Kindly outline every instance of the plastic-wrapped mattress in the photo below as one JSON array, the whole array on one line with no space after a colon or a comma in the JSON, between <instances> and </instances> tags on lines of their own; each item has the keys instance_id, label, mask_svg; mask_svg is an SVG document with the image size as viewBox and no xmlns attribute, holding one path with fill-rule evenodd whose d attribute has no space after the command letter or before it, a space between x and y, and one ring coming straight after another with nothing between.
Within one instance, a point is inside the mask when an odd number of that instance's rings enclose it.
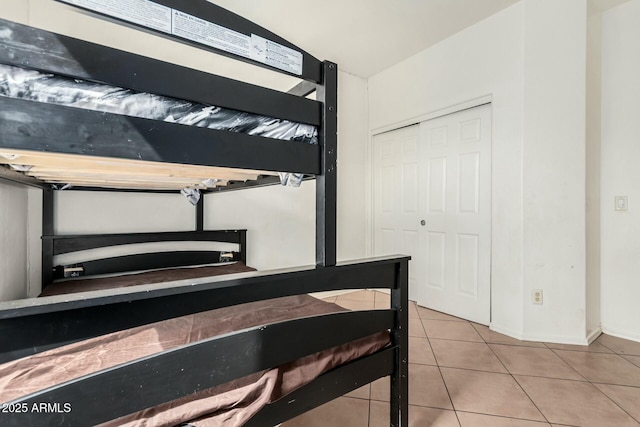
<instances>
[{"instance_id":1,"label":"plastic-wrapped mattress","mask_svg":"<svg viewBox=\"0 0 640 427\"><path fill-rule=\"evenodd\" d=\"M96 83L59 76L13 66L0 65L0 95L9 97L105 112L208 128L257 135L282 140L299 141L317 145L317 130L315 126L203 104Z\"/></svg>"},{"instance_id":2,"label":"plastic-wrapped mattress","mask_svg":"<svg viewBox=\"0 0 640 427\"><path fill-rule=\"evenodd\" d=\"M117 87L45 73L34 70L0 64L0 96L15 98L143 118L226 131L243 133L277 139L313 144L318 144L317 128L311 125L209 105ZM280 173L283 185L298 186L302 178L301 174Z\"/></svg>"}]
</instances>

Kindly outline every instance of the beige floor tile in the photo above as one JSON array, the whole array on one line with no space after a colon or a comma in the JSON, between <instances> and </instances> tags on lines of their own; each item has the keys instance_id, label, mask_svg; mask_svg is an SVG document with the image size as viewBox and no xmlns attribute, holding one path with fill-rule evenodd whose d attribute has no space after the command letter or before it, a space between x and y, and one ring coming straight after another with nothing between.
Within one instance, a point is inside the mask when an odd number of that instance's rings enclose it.
<instances>
[{"instance_id":1,"label":"beige floor tile","mask_svg":"<svg viewBox=\"0 0 640 427\"><path fill-rule=\"evenodd\" d=\"M457 415L460 421L461 427L549 427L549 424L545 422L532 421L512 418L499 417L481 414L469 413L457 411Z\"/></svg>"},{"instance_id":2,"label":"beige floor tile","mask_svg":"<svg viewBox=\"0 0 640 427\"><path fill-rule=\"evenodd\" d=\"M371 400L389 402L390 389L389 391L390 384L389 381L390 381L389 377L383 377L371 383ZM411 384L411 377L410 382Z\"/></svg>"},{"instance_id":3,"label":"beige floor tile","mask_svg":"<svg viewBox=\"0 0 640 427\"><path fill-rule=\"evenodd\" d=\"M636 366L619 355L614 354L594 353L554 350L561 358L588 380L594 382L621 385L635 386L640 387L640 367Z\"/></svg>"},{"instance_id":4,"label":"beige floor tile","mask_svg":"<svg viewBox=\"0 0 640 427\"><path fill-rule=\"evenodd\" d=\"M390 309L390 304L388 303L376 301L374 303L374 308L377 309Z\"/></svg>"},{"instance_id":5,"label":"beige floor tile","mask_svg":"<svg viewBox=\"0 0 640 427\"><path fill-rule=\"evenodd\" d=\"M471 325L469 322L458 322L427 319L421 319L422 323L429 338L478 342L483 342L482 338Z\"/></svg>"},{"instance_id":6,"label":"beige floor tile","mask_svg":"<svg viewBox=\"0 0 640 427\"><path fill-rule=\"evenodd\" d=\"M492 372L507 373L507 371L499 360L494 354L486 343L431 339L430 342L439 366L458 368Z\"/></svg>"},{"instance_id":7,"label":"beige floor tile","mask_svg":"<svg viewBox=\"0 0 640 427\"><path fill-rule=\"evenodd\" d=\"M595 341L620 354L631 355L636 355L640 356L640 342L637 342L624 339L604 334L603 334Z\"/></svg>"},{"instance_id":8,"label":"beige floor tile","mask_svg":"<svg viewBox=\"0 0 640 427\"><path fill-rule=\"evenodd\" d=\"M432 349L427 338L415 337L409 337L409 363L429 365L436 365L436 361L434 357Z\"/></svg>"},{"instance_id":9,"label":"beige floor tile","mask_svg":"<svg viewBox=\"0 0 640 427\"><path fill-rule=\"evenodd\" d=\"M368 384L366 385L361 387L349 393L345 394L345 397L349 397L363 399L369 399L370 397L370 390L371 386L372 385Z\"/></svg>"},{"instance_id":10,"label":"beige floor tile","mask_svg":"<svg viewBox=\"0 0 640 427\"><path fill-rule=\"evenodd\" d=\"M337 298L338 297L329 297L325 298L322 298L323 301L331 303L335 303L335 302Z\"/></svg>"},{"instance_id":11,"label":"beige floor tile","mask_svg":"<svg viewBox=\"0 0 640 427\"><path fill-rule=\"evenodd\" d=\"M542 415L523 391L511 375L447 368L441 368L446 385L456 410L461 411L479 413L538 421L546 421Z\"/></svg>"},{"instance_id":12,"label":"beige floor tile","mask_svg":"<svg viewBox=\"0 0 640 427\"><path fill-rule=\"evenodd\" d=\"M423 325L420 320L421 319L413 318L409 318L409 336L412 337L421 337L426 338L427 336L423 327Z\"/></svg>"},{"instance_id":13,"label":"beige floor tile","mask_svg":"<svg viewBox=\"0 0 640 427\"><path fill-rule=\"evenodd\" d=\"M497 356L504 364L511 374L525 375L564 379L585 380L580 374L549 349L495 344L491 344L490 346Z\"/></svg>"},{"instance_id":14,"label":"beige floor tile","mask_svg":"<svg viewBox=\"0 0 640 427\"><path fill-rule=\"evenodd\" d=\"M409 303L409 318L420 318L417 310L417 306L415 302L411 301Z\"/></svg>"},{"instance_id":15,"label":"beige floor tile","mask_svg":"<svg viewBox=\"0 0 640 427\"><path fill-rule=\"evenodd\" d=\"M367 301L345 300L340 300L339 296L335 303L344 308L350 310L370 310L374 309L374 301Z\"/></svg>"},{"instance_id":16,"label":"beige floor tile","mask_svg":"<svg viewBox=\"0 0 640 427\"><path fill-rule=\"evenodd\" d=\"M452 410L448 410L422 407L409 405L409 427L460 427L455 414ZM370 427L389 427L389 404L385 402L372 401L370 411Z\"/></svg>"},{"instance_id":17,"label":"beige floor tile","mask_svg":"<svg viewBox=\"0 0 640 427\"><path fill-rule=\"evenodd\" d=\"M453 409L449 397L438 368L434 366L409 364L409 404L419 406L424 406L445 409ZM389 401L389 377L384 377L371 384L371 399L379 401Z\"/></svg>"},{"instance_id":18,"label":"beige floor tile","mask_svg":"<svg viewBox=\"0 0 640 427\"><path fill-rule=\"evenodd\" d=\"M375 303L379 303L386 304L388 308L389 307L391 298L390 294L388 294L381 292L376 291L375 293L374 291L375 297Z\"/></svg>"},{"instance_id":19,"label":"beige floor tile","mask_svg":"<svg viewBox=\"0 0 640 427\"><path fill-rule=\"evenodd\" d=\"M588 427L595 427L614 426L618 427L637 426L636 422L590 383L577 381L520 376L516 376L516 379L542 412L550 423L574 425Z\"/></svg>"},{"instance_id":20,"label":"beige floor tile","mask_svg":"<svg viewBox=\"0 0 640 427\"><path fill-rule=\"evenodd\" d=\"M629 356L625 355L624 358L639 367L640 367L640 356Z\"/></svg>"},{"instance_id":21,"label":"beige floor tile","mask_svg":"<svg viewBox=\"0 0 640 427\"><path fill-rule=\"evenodd\" d=\"M419 316L423 319L442 320L459 321L466 322L466 320L444 313L440 312L430 309L418 305L416 306Z\"/></svg>"},{"instance_id":22,"label":"beige floor tile","mask_svg":"<svg viewBox=\"0 0 640 427\"><path fill-rule=\"evenodd\" d=\"M590 352L605 353L612 353L612 350L595 341L588 346L575 345L565 344L549 343L545 343L548 348L561 350L578 351Z\"/></svg>"},{"instance_id":23,"label":"beige floor tile","mask_svg":"<svg viewBox=\"0 0 640 427\"><path fill-rule=\"evenodd\" d=\"M513 338L496 332L489 329L487 326L474 323L470 323L474 328L482 337L487 343L502 344L515 345L531 347L539 347L546 348L545 343L530 341L524 341Z\"/></svg>"},{"instance_id":24,"label":"beige floor tile","mask_svg":"<svg viewBox=\"0 0 640 427\"><path fill-rule=\"evenodd\" d=\"M367 427L369 418L369 402L366 400L341 397L312 410L293 419L282 424L282 427L323 427L330 426Z\"/></svg>"},{"instance_id":25,"label":"beige floor tile","mask_svg":"<svg viewBox=\"0 0 640 427\"><path fill-rule=\"evenodd\" d=\"M605 394L616 403L637 421L640 423L640 388L633 387L599 384L594 384L597 388Z\"/></svg>"},{"instance_id":26,"label":"beige floor tile","mask_svg":"<svg viewBox=\"0 0 640 427\"><path fill-rule=\"evenodd\" d=\"M338 301L348 300L355 301L360 301L375 302L375 292L366 290L359 290L345 294L339 295L337 298Z\"/></svg>"}]
</instances>

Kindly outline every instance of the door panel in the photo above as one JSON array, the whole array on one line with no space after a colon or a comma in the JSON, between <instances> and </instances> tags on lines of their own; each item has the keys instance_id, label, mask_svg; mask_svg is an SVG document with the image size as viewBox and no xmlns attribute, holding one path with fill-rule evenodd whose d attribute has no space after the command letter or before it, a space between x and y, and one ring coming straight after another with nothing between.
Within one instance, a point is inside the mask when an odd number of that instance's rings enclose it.
<instances>
[{"instance_id":1,"label":"door panel","mask_svg":"<svg viewBox=\"0 0 640 427\"><path fill-rule=\"evenodd\" d=\"M485 324L490 322L491 178L491 106L486 105L441 117L415 125L375 136L373 169L374 191L374 250L376 255L400 253L412 256L409 273L410 297L423 306Z\"/></svg>"},{"instance_id":2,"label":"door panel","mask_svg":"<svg viewBox=\"0 0 640 427\"><path fill-rule=\"evenodd\" d=\"M491 109L489 104L445 116L421 123L421 138L424 143L420 145L419 156L422 173L420 181L425 183L419 195L421 218L425 220L424 232L420 234L419 251L427 267L425 286L418 289L417 302L424 306L486 325L490 320L491 178Z\"/></svg>"},{"instance_id":3,"label":"door panel","mask_svg":"<svg viewBox=\"0 0 640 427\"><path fill-rule=\"evenodd\" d=\"M378 255L405 254L413 257L409 264L409 278L410 296L415 299L415 291L417 287L419 273L415 267L420 240L418 225L419 205L418 201L419 191L418 182L419 172L418 149L419 126L417 125L374 136L374 164L373 168L374 202L374 252Z\"/></svg>"}]
</instances>

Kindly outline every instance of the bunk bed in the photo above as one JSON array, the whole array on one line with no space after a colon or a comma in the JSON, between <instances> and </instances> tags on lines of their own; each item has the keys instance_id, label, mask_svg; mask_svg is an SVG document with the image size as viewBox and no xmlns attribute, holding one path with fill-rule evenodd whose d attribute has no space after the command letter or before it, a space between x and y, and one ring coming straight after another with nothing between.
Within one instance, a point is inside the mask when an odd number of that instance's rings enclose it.
<instances>
[{"instance_id":1,"label":"bunk bed","mask_svg":"<svg viewBox=\"0 0 640 427\"><path fill-rule=\"evenodd\" d=\"M213 191L211 182L240 187L273 183L275 174L288 182L291 173L316 180L316 266L257 272L242 268L223 275L207 272L204 277L166 276L162 282L113 288L105 287L48 293L38 298L0 303L0 386L10 398L1 403L0 424L10 426L37 425L136 425L141 422L130 414L151 414L186 402L193 419L165 419L161 425L207 425L211 405L221 396L263 381L278 385L256 399L233 405L250 408L250 413L219 418L224 425L273 426L384 376L390 376L390 426L408 426L408 256L386 257L336 263L336 218L337 64L321 61L260 26L204 0L120 0L109 3L116 9L102 9L90 0L63 0L90 12L210 51L298 77L303 81L287 94L6 21L0 21L0 70L22 83L30 79L55 81L67 89L73 82L95 90L178 103L182 112L221 111L224 117L240 112L242 125L236 128L186 124L173 114L156 116L147 112L113 111L98 102L77 102L75 94L62 101L29 90L5 91L0 97L0 143L0 178L43 189L42 284L46 285L61 277L193 266L224 260L246 264L246 230L205 231L202 198L196 205L196 230L183 232L64 236L54 234L54 197L60 185L72 185L72 190L173 191L182 188ZM236 251L189 251L129 255L79 264L54 266L55 256L82 250L160 241L165 242L220 241L237 245ZM161 337L150 349L95 370L79 371L71 378L40 380L40 373L55 369L66 355L68 364L99 358L91 350L112 351L116 337L131 346L150 333ZM390 309L349 312L310 297L308 293L362 288L391 290ZM164 332L208 318L210 322L186 341L163 341ZM184 25L196 25L216 40L186 32ZM153 22L142 19L139 10L157 12ZM270 132L284 123L288 140ZM246 51L247 40L259 48L258 56ZM244 317L251 320L231 325L230 317ZM261 315L266 305L281 313ZM184 20L180 29L171 26L177 16ZM169 17L169 28L157 21ZM206 409L189 407L201 401ZM269 47L274 57L262 54ZM306 98L314 90L317 100ZM20 385L10 383L17 374Z\"/></svg>"}]
</instances>

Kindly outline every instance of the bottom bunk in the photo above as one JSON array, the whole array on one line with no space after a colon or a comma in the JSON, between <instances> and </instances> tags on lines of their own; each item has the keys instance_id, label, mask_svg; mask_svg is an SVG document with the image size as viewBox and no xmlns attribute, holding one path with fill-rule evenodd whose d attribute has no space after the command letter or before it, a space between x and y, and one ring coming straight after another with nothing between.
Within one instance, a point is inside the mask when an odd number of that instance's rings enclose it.
<instances>
[{"instance_id":1,"label":"bottom bunk","mask_svg":"<svg viewBox=\"0 0 640 427\"><path fill-rule=\"evenodd\" d=\"M407 257L366 259L331 267L243 273L176 282L136 286L116 292L104 290L5 303L0 312L0 397L2 403L1 425L180 425L186 423L198 426L223 425L273 426L383 376L392 375L390 426L407 425ZM391 289L391 309L351 312L305 295L312 292L363 288Z\"/></svg>"}]
</instances>

